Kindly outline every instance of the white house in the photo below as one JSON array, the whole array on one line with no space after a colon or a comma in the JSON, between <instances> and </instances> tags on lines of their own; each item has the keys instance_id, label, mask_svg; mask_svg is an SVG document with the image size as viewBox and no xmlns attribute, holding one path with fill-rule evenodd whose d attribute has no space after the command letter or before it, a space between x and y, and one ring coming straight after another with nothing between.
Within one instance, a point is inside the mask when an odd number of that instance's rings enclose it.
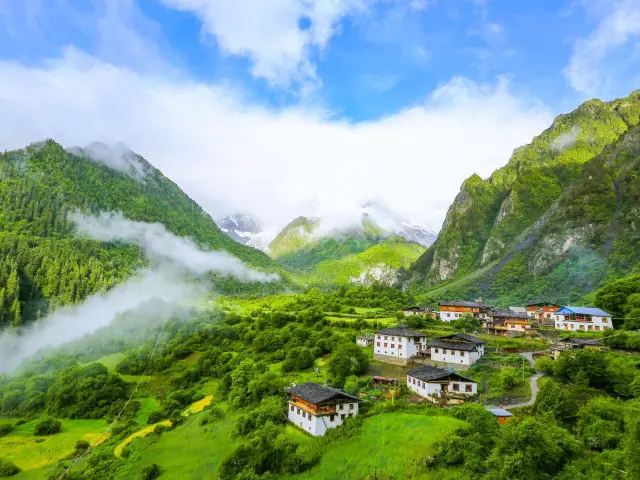
<instances>
[{"instance_id":1,"label":"white house","mask_svg":"<svg viewBox=\"0 0 640 480\"><path fill-rule=\"evenodd\" d=\"M439 301L439 319L442 321L449 322L457 320L461 318L465 315L471 315L478 319L487 319L492 306L481 302L459 301Z\"/></svg>"},{"instance_id":2,"label":"white house","mask_svg":"<svg viewBox=\"0 0 640 480\"><path fill-rule=\"evenodd\" d=\"M356 339L356 344L362 347L365 347L373 345L374 341L374 337L371 333L366 333L362 335L358 335Z\"/></svg>"},{"instance_id":3,"label":"white house","mask_svg":"<svg viewBox=\"0 0 640 480\"><path fill-rule=\"evenodd\" d=\"M430 340L426 345L429 350L428 358L434 362L442 362L455 364L465 366L473 365L484 353L484 345L486 342L470 335L464 334L454 334L448 336Z\"/></svg>"},{"instance_id":4,"label":"white house","mask_svg":"<svg viewBox=\"0 0 640 480\"><path fill-rule=\"evenodd\" d=\"M425 348L427 340L426 334L410 329L405 326L398 326L396 327L383 329L376 332L375 336L374 353L374 358L383 362L399 364L406 364L409 359Z\"/></svg>"},{"instance_id":5,"label":"white house","mask_svg":"<svg viewBox=\"0 0 640 480\"><path fill-rule=\"evenodd\" d=\"M335 428L343 424L346 418L356 416L358 412L359 399L340 390L308 382L303 384L289 388L290 399L288 403L288 420L304 431L314 436L323 436L329 428Z\"/></svg>"},{"instance_id":6,"label":"white house","mask_svg":"<svg viewBox=\"0 0 640 480\"><path fill-rule=\"evenodd\" d=\"M603 331L609 329L613 329L612 319L612 315L598 308L564 306L555 312L555 328L559 330L572 331Z\"/></svg>"},{"instance_id":7,"label":"white house","mask_svg":"<svg viewBox=\"0 0 640 480\"><path fill-rule=\"evenodd\" d=\"M441 402L447 404L453 404L464 403L465 397L473 396L477 394L477 383L460 375L457 373L449 370L428 365L424 365L408 372L407 373L407 387L420 396L434 403Z\"/></svg>"}]
</instances>

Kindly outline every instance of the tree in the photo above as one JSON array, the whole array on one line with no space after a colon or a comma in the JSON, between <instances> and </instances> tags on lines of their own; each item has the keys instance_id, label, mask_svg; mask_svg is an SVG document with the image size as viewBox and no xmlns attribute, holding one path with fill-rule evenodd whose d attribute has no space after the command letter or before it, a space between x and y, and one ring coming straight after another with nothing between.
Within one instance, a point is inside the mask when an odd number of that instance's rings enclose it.
<instances>
[{"instance_id":1,"label":"tree","mask_svg":"<svg viewBox=\"0 0 640 480\"><path fill-rule=\"evenodd\" d=\"M339 384L343 384L345 379L349 376L364 373L369 363L369 359L364 350L352 343L343 343L337 350L329 362L328 367L329 372L335 377Z\"/></svg>"},{"instance_id":2,"label":"tree","mask_svg":"<svg viewBox=\"0 0 640 480\"><path fill-rule=\"evenodd\" d=\"M560 419L566 407L567 396L563 388L554 381L549 378L546 383L541 387L533 406L533 411L536 416L548 416L554 419Z\"/></svg>"},{"instance_id":3,"label":"tree","mask_svg":"<svg viewBox=\"0 0 640 480\"><path fill-rule=\"evenodd\" d=\"M154 480L162 475L162 470L160 466L156 464L152 464L143 468L143 469L140 475L140 480Z\"/></svg>"},{"instance_id":4,"label":"tree","mask_svg":"<svg viewBox=\"0 0 640 480\"><path fill-rule=\"evenodd\" d=\"M623 403L618 399L613 399L600 396L591 399L583 406L579 410L577 414L578 421L576 427L577 436L582 440L586 447L594 450L613 449L617 448L620 443L624 432L625 422L625 409Z\"/></svg>"},{"instance_id":5,"label":"tree","mask_svg":"<svg viewBox=\"0 0 640 480\"><path fill-rule=\"evenodd\" d=\"M54 419L48 418L36 424L34 434L38 436L44 436L53 435L59 433L62 429L62 425L60 421Z\"/></svg>"},{"instance_id":6,"label":"tree","mask_svg":"<svg viewBox=\"0 0 640 480\"><path fill-rule=\"evenodd\" d=\"M567 462L571 460L577 452L579 448L578 442L564 429L542 422L534 418L527 418L521 421L505 425L486 464L491 469L486 478L494 480L546 480L559 472Z\"/></svg>"},{"instance_id":7,"label":"tree","mask_svg":"<svg viewBox=\"0 0 640 480\"><path fill-rule=\"evenodd\" d=\"M0 477L10 477L16 475L22 470L10 461L1 457L0 458Z\"/></svg>"}]
</instances>

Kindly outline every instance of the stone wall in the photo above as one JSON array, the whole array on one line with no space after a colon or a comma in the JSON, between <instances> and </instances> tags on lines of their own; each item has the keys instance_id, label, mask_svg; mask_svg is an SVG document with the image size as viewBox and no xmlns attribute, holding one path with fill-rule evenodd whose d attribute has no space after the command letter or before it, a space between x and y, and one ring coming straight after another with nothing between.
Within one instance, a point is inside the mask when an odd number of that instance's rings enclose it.
<instances>
[{"instance_id":1,"label":"stone wall","mask_svg":"<svg viewBox=\"0 0 640 480\"><path fill-rule=\"evenodd\" d=\"M407 359L397 357L388 355L378 354L374 353L374 359L382 362L397 365L401 365L403 366L408 364Z\"/></svg>"},{"instance_id":2,"label":"stone wall","mask_svg":"<svg viewBox=\"0 0 640 480\"><path fill-rule=\"evenodd\" d=\"M411 360L411 364L422 365L431 365L436 367L445 368L449 369L453 367L457 370L466 370L470 368L470 365L458 364L443 362L437 362L430 359L417 357L413 357Z\"/></svg>"}]
</instances>

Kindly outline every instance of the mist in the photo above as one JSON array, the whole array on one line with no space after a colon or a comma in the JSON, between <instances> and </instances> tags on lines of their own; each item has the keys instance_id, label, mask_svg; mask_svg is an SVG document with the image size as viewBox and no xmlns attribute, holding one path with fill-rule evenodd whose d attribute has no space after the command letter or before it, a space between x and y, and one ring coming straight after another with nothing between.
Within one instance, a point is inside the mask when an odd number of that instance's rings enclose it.
<instances>
[{"instance_id":1,"label":"mist","mask_svg":"<svg viewBox=\"0 0 640 480\"><path fill-rule=\"evenodd\" d=\"M78 305L62 308L44 318L38 323L18 331L7 330L0 334L0 373L12 372L26 359L35 355L42 349L59 346L93 332L110 324L119 313L129 311L155 299L162 300L167 306L161 311L156 311L156 320L160 321L169 318L177 307L196 304L211 290L205 274L211 272L235 277L241 280L266 282L276 280L279 276L255 271L236 258L224 251L206 251L197 246L193 240L179 237L167 231L164 225L130 221L118 212L102 213L96 216L74 212L68 216L75 225L77 234L86 238L108 242L118 241L140 246L152 264L107 292L100 292L90 296Z\"/></svg>"},{"instance_id":2,"label":"mist","mask_svg":"<svg viewBox=\"0 0 640 480\"><path fill-rule=\"evenodd\" d=\"M68 148L67 151L75 155L83 157L94 162L103 164L110 168L123 172L138 180L143 180L147 173L144 165L141 159L130 149L121 143L117 143L109 145L99 142L93 142L83 148L76 146Z\"/></svg>"},{"instance_id":3,"label":"mist","mask_svg":"<svg viewBox=\"0 0 640 480\"><path fill-rule=\"evenodd\" d=\"M573 146L576 142L581 131L580 126L574 125L569 131L561 134L557 137L551 142L551 148L558 151L564 151L569 148Z\"/></svg>"}]
</instances>

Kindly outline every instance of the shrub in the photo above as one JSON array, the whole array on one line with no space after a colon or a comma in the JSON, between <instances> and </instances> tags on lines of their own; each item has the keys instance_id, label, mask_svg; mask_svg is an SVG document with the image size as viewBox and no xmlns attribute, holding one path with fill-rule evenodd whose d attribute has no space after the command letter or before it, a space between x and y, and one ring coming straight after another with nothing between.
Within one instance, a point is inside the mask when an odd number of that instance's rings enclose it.
<instances>
[{"instance_id":1,"label":"shrub","mask_svg":"<svg viewBox=\"0 0 640 480\"><path fill-rule=\"evenodd\" d=\"M157 410L150 413L147 420L147 424L154 424L159 422L163 420L164 418L164 413L161 411Z\"/></svg>"},{"instance_id":2,"label":"shrub","mask_svg":"<svg viewBox=\"0 0 640 480\"><path fill-rule=\"evenodd\" d=\"M143 469L140 476L140 480L153 480L157 478L161 475L162 471L161 467L157 464L153 464L148 466Z\"/></svg>"},{"instance_id":3,"label":"shrub","mask_svg":"<svg viewBox=\"0 0 640 480\"><path fill-rule=\"evenodd\" d=\"M72 453L72 457L79 457L85 454L91 447L90 443L88 441L82 440L78 440L76 443L74 452Z\"/></svg>"},{"instance_id":4,"label":"shrub","mask_svg":"<svg viewBox=\"0 0 640 480\"><path fill-rule=\"evenodd\" d=\"M7 435L12 432L15 428L12 424L4 424L0 425L0 437L3 437Z\"/></svg>"},{"instance_id":5,"label":"shrub","mask_svg":"<svg viewBox=\"0 0 640 480\"><path fill-rule=\"evenodd\" d=\"M40 436L53 435L59 433L62 429L62 425L60 421L54 419L48 418L38 423L35 428L35 435Z\"/></svg>"},{"instance_id":6,"label":"shrub","mask_svg":"<svg viewBox=\"0 0 640 480\"><path fill-rule=\"evenodd\" d=\"M10 477L15 475L20 472L20 468L13 463L6 459L0 458L0 477Z\"/></svg>"}]
</instances>

